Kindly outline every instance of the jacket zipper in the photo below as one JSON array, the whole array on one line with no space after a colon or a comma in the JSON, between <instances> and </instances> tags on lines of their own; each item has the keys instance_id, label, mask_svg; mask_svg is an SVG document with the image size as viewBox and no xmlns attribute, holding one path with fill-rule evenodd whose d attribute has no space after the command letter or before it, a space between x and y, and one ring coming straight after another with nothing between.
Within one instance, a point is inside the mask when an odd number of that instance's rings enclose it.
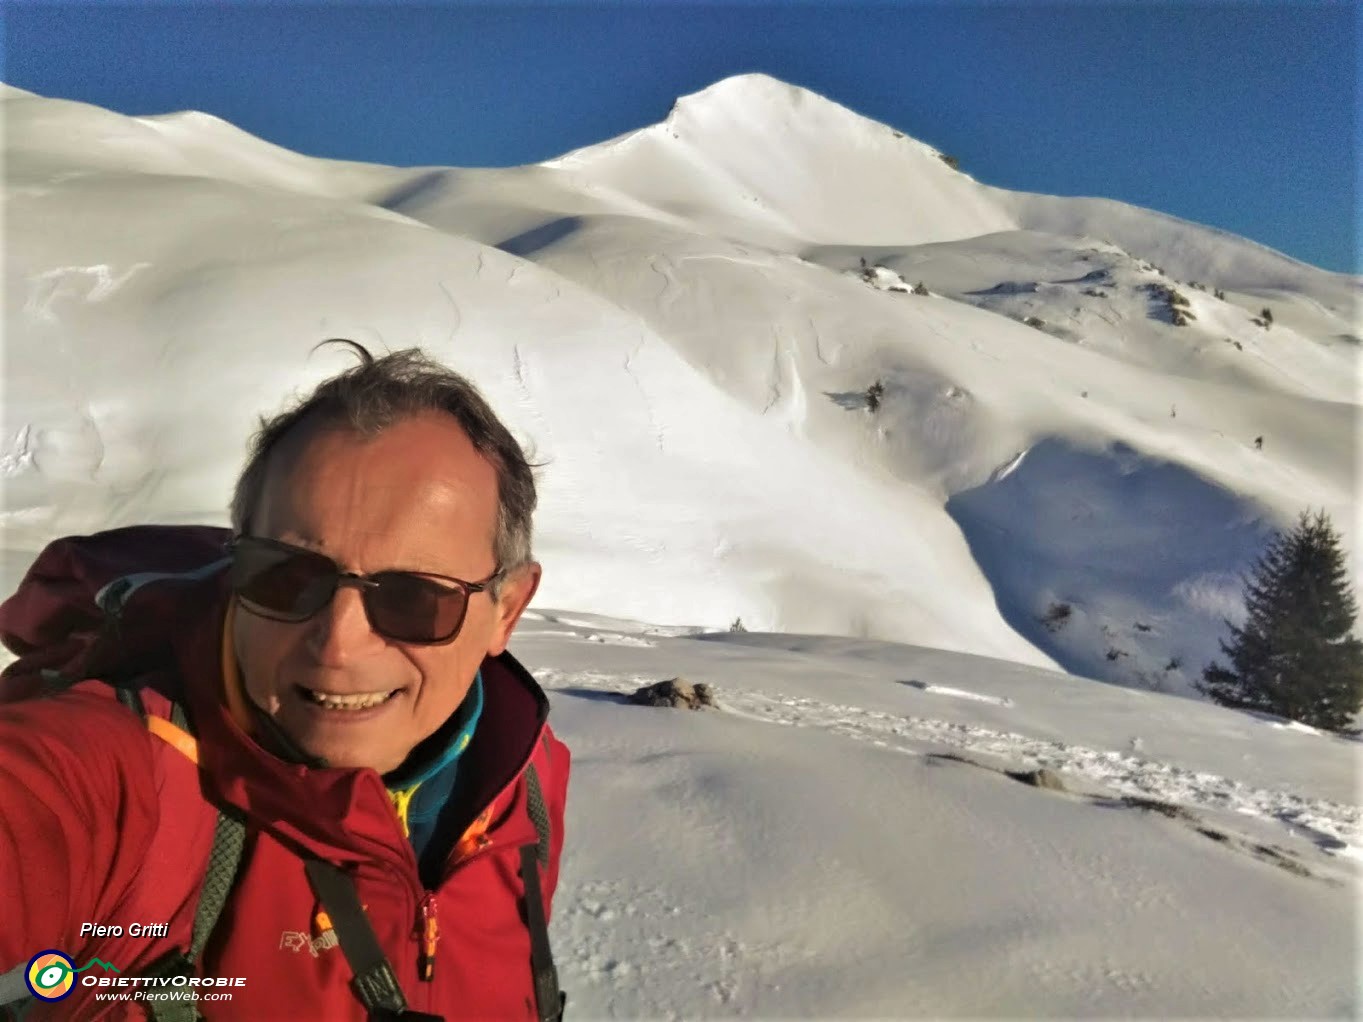
<instances>
[{"instance_id":1,"label":"jacket zipper","mask_svg":"<svg viewBox=\"0 0 1363 1022\"><path fill-rule=\"evenodd\" d=\"M416 932L420 945L418 964L418 978L424 982L433 982L436 950L439 939L438 906L434 893L419 886L422 892L417 915ZM485 834L481 834L478 840L477 847L461 858L447 866L445 879L473 859L487 852L494 842ZM523 764L521 771L511 778L490 800L489 807L516 785L525 769ZM542 721L531 746L531 753L526 762L533 758L534 746L541 741L545 729Z\"/></svg>"},{"instance_id":2,"label":"jacket zipper","mask_svg":"<svg viewBox=\"0 0 1363 1022\"><path fill-rule=\"evenodd\" d=\"M421 981L433 982L437 947L439 938L438 904L435 893L424 889L418 908L416 924L416 932L420 945L418 965L418 976ZM486 835L481 835L477 848L455 865L461 865L487 851L493 843Z\"/></svg>"},{"instance_id":3,"label":"jacket zipper","mask_svg":"<svg viewBox=\"0 0 1363 1022\"><path fill-rule=\"evenodd\" d=\"M433 981L436 951L439 935L437 904L434 892L426 891L420 903L418 925L418 933L420 940L420 950L418 970L419 980L426 982Z\"/></svg>"},{"instance_id":4,"label":"jacket zipper","mask_svg":"<svg viewBox=\"0 0 1363 1022\"><path fill-rule=\"evenodd\" d=\"M418 908L415 932L420 944L418 964L418 979L424 982L433 982L437 947L439 939L438 904L434 891L424 890ZM476 849L454 864L451 873L489 850L494 843L485 835L481 835Z\"/></svg>"}]
</instances>

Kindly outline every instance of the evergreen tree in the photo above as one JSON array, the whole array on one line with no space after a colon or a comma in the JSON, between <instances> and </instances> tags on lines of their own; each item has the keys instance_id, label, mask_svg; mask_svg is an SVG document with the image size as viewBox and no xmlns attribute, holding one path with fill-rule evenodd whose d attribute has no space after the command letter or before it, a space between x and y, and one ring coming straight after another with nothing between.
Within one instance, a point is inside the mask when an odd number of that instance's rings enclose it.
<instances>
[{"instance_id":1,"label":"evergreen tree","mask_svg":"<svg viewBox=\"0 0 1363 1022\"><path fill-rule=\"evenodd\" d=\"M1357 607L1349 586L1340 539L1323 510L1313 515L1304 511L1292 533L1278 535L1255 564L1245 590L1247 617L1242 628L1227 623L1232 637L1220 645L1230 664L1228 668L1214 661L1204 671L1199 689L1221 705L1264 711L1328 730L1346 729L1363 704L1363 642L1352 635Z\"/></svg>"}]
</instances>

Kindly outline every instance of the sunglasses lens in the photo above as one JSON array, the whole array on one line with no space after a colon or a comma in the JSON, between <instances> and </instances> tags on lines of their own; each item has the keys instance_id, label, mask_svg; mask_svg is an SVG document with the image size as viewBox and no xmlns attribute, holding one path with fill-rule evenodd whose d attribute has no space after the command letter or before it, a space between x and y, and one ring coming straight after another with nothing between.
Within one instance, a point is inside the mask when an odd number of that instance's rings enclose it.
<instances>
[{"instance_id":1,"label":"sunglasses lens","mask_svg":"<svg viewBox=\"0 0 1363 1022\"><path fill-rule=\"evenodd\" d=\"M269 616L293 620L302 620L312 615L328 601L334 590L337 574L333 563L326 557L305 552L285 550L243 541L236 548L231 569L231 586L251 609Z\"/></svg>"},{"instance_id":2,"label":"sunglasses lens","mask_svg":"<svg viewBox=\"0 0 1363 1022\"><path fill-rule=\"evenodd\" d=\"M417 576L393 572L372 576L379 586L363 593L372 626L379 632L397 641L418 642L439 642L450 638L461 625L467 601L462 589L449 587Z\"/></svg>"}]
</instances>

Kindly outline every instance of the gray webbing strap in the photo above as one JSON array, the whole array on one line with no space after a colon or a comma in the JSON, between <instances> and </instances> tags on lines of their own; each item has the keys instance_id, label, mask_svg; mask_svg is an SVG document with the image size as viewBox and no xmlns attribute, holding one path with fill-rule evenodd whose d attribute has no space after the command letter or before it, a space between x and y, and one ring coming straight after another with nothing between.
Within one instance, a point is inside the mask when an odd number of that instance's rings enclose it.
<instances>
[{"instance_id":1,"label":"gray webbing strap","mask_svg":"<svg viewBox=\"0 0 1363 1022\"><path fill-rule=\"evenodd\" d=\"M195 963L199 961L222 911L235 880L243 856L246 827L244 822L236 812L223 809L218 813L208 867L196 914L188 957Z\"/></svg>"},{"instance_id":2,"label":"gray webbing strap","mask_svg":"<svg viewBox=\"0 0 1363 1022\"><path fill-rule=\"evenodd\" d=\"M537 856L540 868L548 868L551 853L550 842L550 822L536 768L533 763L528 766L526 773L527 781L527 811L536 829L538 839Z\"/></svg>"},{"instance_id":3,"label":"gray webbing strap","mask_svg":"<svg viewBox=\"0 0 1363 1022\"><path fill-rule=\"evenodd\" d=\"M213 838L192 931L190 947L187 953L176 951L158 961L143 975L194 975L234 884L244 855L246 824L235 809L221 808L218 813ZM146 1001L145 1007L152 1022L198 1022L202 1018L193 1000ZM192 731L182 705L176 702L171 705L170 721L186 732ZM133 694L140 706L141 698Z\"/></svg>"},{"instance_id":4,"label":"gray webbing strap","mask_svg":"<svg viewBox=\"0 0 1363 1022\"><path fill-rule=\"evenodd\" d=\"M538 840L534 849L527 845L521 848L521 875L525 891L525 909L527 926L530 932L532 977L540 1022L558 1022L562 1017L565 999L559 987L544 915L539 869L548 867L550 856L550 821L536 767L532 763L526 770L527 794L527 812L535 826Z\"/></svg>"},{"instance_id":5,"label":"gray webbing strap","mask_svg":"<svg viewBox=\"0 0 1363 1022\"><path fill-rule=\"evenodd\" d=\"M7 1006L29 999L30 997L26 981L27 962L20 962L8 971L0 975L0 1012Z\"/></svg>"},{"instance_id":6,"label":"gray webbing strap","mask_svg":"<svg viewBox=\"0 0 1363 1022\"><path fill-rule=\"evenodd\" d=\"M176 1000L157 1000L144 1002L144 1008L149 1019L153 1022L201 1022L202 1017L198 1011L194 1001L186 999Z\"/></svg>"}]
</instances>

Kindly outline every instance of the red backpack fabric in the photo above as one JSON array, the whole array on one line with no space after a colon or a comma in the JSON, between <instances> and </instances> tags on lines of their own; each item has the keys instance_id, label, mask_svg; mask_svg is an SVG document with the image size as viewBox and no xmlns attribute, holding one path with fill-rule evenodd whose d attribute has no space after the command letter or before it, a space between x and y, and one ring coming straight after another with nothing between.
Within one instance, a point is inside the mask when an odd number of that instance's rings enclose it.
<instances>
[{"instance_id":1,"label":"red backpack fabric","mask_svg":"<svg viewBox=\"0 0 1363 1022\"><path fill-rule=\"evenodd\" d=\"M225 604L226 529L191 526L138 526L53 542L38 557L14 595L0 605L0 641L19 657L0 676L0 735L0 867L22 892L19 909L0 926L0 974L47 947L116 964L128 975L138 975L166 954L188 946L220 808L244 815L250 837L242 870L201 963L203 976L245 975L253 984L228 1003L196 1005L203 1019L268 1018L364 1019L366 1013L349 986L352 976L332 937L309 928L309 920L326 918L304 875L305 858L322 859L349 871L411 1008L453 1018L552 1019L562 1006L545 1004L545 969L547 919L557 881L571 755L546 723L545 695L510 654L484 660L485 716L465 755L488 776L472 803L482 809L435 891L413 890L414 858L377 774L367 770L311 769L270 758L234 725L206 678L220 679L221 620L213 617ZM187 708L199 738L193 761L116 703L115 686L135 687L150 717L169 719L177 703ZM33 1001L25 1018L144 1018L146 1003L96 1003L94 987L81 983L67 1001ZM119 911L140 913L137 922L169 924L158 940L78 939L77 920L117 923ZM440 935L433 980L419 969L413 911ZM72 808L43 817L42 805ZM92 857L100 866L93 871L76 865Z\"/></svg>"},{"instance_id":2,"label":"red backpack fabric","mask_svg":"<svg viewBox=\"0 0 1363 1022\"><path fill-rule=\"evenodd\" d=\"M97 598L119 595L107 589L114 580L144 578L148 574L195 572L223 560L230 530L215 527L140 525L90 535L58 539L47 546L30 567L16 592L0 605L0 642L19 658L0 672L0 703L28 698L55 686L45 682L43 671L56 671L71 679L126 680L169 663L173 625L164 615L174 604L163 604L158 615L144 615L120 623L118 633ZM103 633L106 640L101 649L94 648Z\"/></svg>"}]
</instances>

